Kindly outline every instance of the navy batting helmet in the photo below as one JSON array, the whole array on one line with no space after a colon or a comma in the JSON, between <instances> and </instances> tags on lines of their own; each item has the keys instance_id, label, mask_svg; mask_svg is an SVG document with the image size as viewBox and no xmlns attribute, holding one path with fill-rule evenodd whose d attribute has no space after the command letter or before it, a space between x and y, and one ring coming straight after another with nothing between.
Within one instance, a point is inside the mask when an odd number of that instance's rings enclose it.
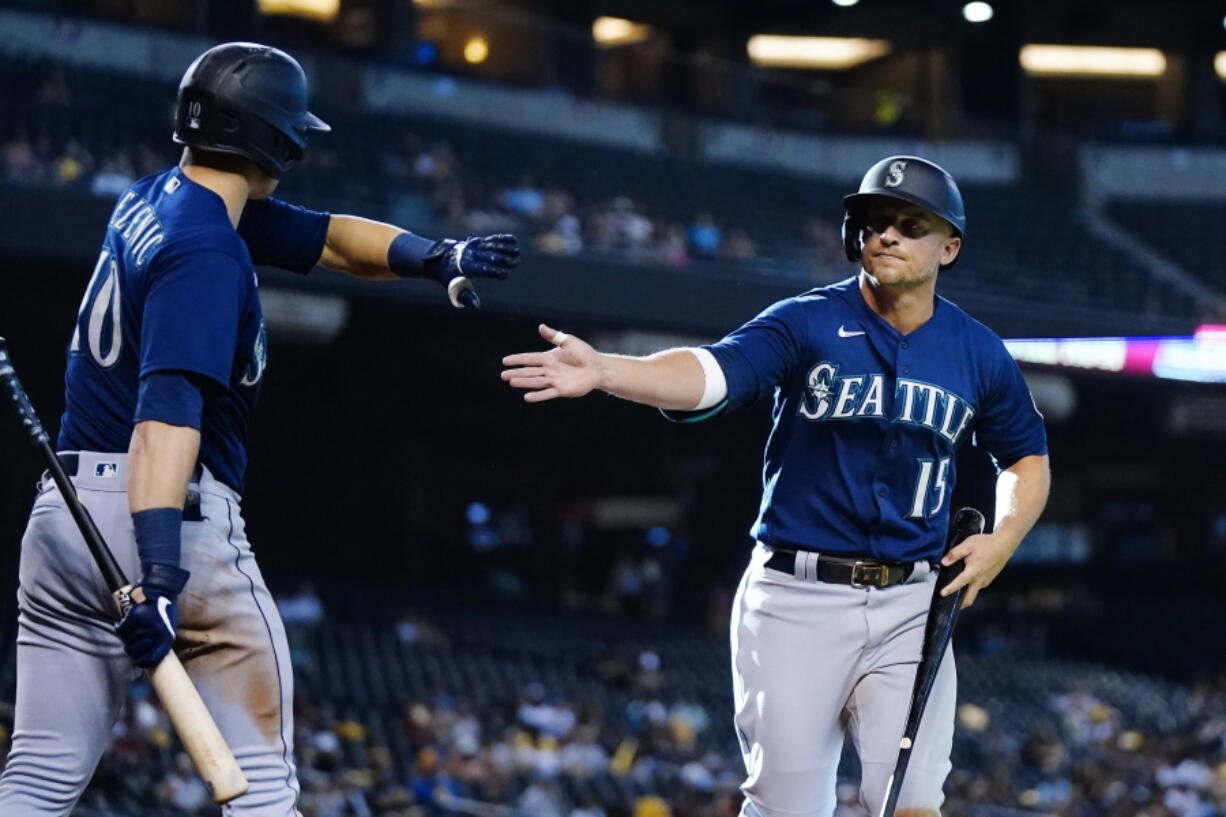
<instances>
[{"instance_id":1,"label":"navy batting helmet","mask_svg":"<svg viewBox=\"0 0 1226 817\"><path fill-rule=\"evenodd\" d=\"M894 198L914 204L939 216L951 224L955 235L961 237L965 232L966 218L962 197L953 176L933 162L915 156L890 156L878 162L870 168L863 178L858 192L844 197L845 213L843 228L844 245L849 261L858 261L861 257L861 241L866 205L873 197L882 196ZM940 268L945 269L953 266L953 262Z\"/></svg>"},{"instance_id":2,"label":"navy batting helmet","mask_svg":"<svg viewBox=\"0 0 1226 817\"><path fill-rule=\"evenodd\" d=\"M307 80L302 68L294 58L280 50L256 43L232 42L216 46L201 54L186 70L179 87L173 138L175 142L202 150L237 155L249 159L272 177L277 178L300 162L307 146L307 132L312 131L329 131L330 127L307 109Z\"/></svg>"}]
</instances>

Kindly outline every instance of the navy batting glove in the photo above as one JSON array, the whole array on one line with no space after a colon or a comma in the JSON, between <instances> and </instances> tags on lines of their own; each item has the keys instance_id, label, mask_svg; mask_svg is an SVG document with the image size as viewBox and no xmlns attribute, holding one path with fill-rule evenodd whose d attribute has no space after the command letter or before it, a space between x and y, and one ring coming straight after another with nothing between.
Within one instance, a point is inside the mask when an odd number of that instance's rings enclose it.
<instances>
[{"instance_id":1,"label":"navy batting glove","mask_svg":"<svg viewBox=\"0 0 1226 817\"><path fill-rule=\"evenodd\" d=\"M423 260L423 271L446 286L455 277L506 279L519 262L520 252L518 239L512 234L496 234L482 237L470 236L461 241L446 239L435 241Z\"/></svg>"},{"instance_id":2,"label":"navy batting glove","mask_svg":"<svg viewBox=\"0 0 1226 817\"><path fill-rule=\"evenodd\" d=\"M186 583L189 572L170 565L154 563L148 565L140 586L145 600L133 604L115 627L127 654L137 667L150 668L160 663L170 650L175 636L178 616L175 601Z\"/></svg>"}]
</instances>

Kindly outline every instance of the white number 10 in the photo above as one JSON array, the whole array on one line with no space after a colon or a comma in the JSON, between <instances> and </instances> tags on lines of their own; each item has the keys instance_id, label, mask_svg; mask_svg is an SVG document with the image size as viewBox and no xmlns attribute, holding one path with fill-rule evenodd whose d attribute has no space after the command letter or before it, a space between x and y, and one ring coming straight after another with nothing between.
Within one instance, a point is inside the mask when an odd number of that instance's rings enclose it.
<instances>
[{"instance_id":1,"label":"white number 10","mask_svg":"<svg viewBox=\"0 0 1226 817\"><path fill-rule=\"evenodd\" d=\"M923 459L919 460L920 470L912 506L907 518L920 519L937 515L941 510L944 501L947 475L950 458L945 456L935 463L935 469L933 460ZM936 496L935 503L930 511L926 511L927 502L930 490L935 490ZM935 470L935 486L932 485L934 470Z\"/></svg>"},{"instance_id":2,"label":"white number 10","mask_svg":"<svg viewBox=\"0 0 1226 817\"><path fill-rule=\"evenodd\" d=\"M86 343L89 352L100 367L109 368L117 362L122 348L122 320L120 283L118 279L118 267L108 249L103 249L100 255L79 309L77 326L70 345L70 352L78 353L82 351L82 327L86 329ZM104 352L103 329L108 316L111 322L110 342Z\"/></svg>"}]
</instances>

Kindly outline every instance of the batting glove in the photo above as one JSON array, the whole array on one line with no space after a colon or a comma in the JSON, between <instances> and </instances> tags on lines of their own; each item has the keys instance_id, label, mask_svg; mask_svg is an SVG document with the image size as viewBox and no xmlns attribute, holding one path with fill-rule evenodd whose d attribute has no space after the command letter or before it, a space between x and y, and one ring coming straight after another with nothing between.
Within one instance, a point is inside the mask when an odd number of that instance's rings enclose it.
<instances>
[{"instance_id":1,"label":"batting glove","mask_svg":"<svg viewBox=\"0 0 1226 817\"><path fill-rule=\"evenodd\" d=\"M436 241L424 258L423 266L427 274L446 285L455 277L506 279L519 262L520 251L517 237L510 234L496 234L482 237L470 236L461 241L446 239Z\"/></svg>"},{"instance_id":2,"label":"batting glove","mask_svg":"<svg viewBox=\"0 0 1226 817\"><path fill-rule=\"evenodd\" d=\"M150 668L158 665L171 649L175 635L178 617L176 605L177 596L182 590L190 574L186 571L169 565L154 563L148 566L135 595L143 596L143 600L133 603L115 627L127 654L137 667Z\"/></svg>"}]
</instances>

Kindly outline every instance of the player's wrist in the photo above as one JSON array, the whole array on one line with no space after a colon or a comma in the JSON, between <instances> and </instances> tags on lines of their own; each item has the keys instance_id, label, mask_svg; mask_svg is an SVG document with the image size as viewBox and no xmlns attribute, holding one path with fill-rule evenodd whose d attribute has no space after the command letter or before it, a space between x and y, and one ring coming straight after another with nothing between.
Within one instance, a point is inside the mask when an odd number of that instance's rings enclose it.
<instances>
[{"instance_id":1,"label":"player's wrist","mask_svg":"<svg viewBox=\"0 0 1226 817\"><path fill-rule=\"evenodd\" d=\"M401 278L420 277L432 278L447 283L442 273L449 251L456 242L448 240L433 240L405 231L394 238L388 248L387 264L390 271Z\"/></svg>"},{"instance_id":2,"label":"player's wrist","mask_svg":"<svg viewBox=\"0 0 1226 817\"><path fill-rule=\"evenodd\" d=\"M596 352L595 381L593 388L602 390L612 394L618 394L619 375L618 366L619 356L605 353Z\"/></svg>"},{"instance_id":3,"label":"player's wrist","mask_svg":"<svg viewBox=\"0 0 1226 817\"><path fill-rule=\"evenodd\" d=\"M188 572L179 567L181 552L182 509L178 508L154 508L140 511L132 515L135 538L142 571L141 585L152 590L158 590L164 595L178 595L186 581Z\"/></svg>"},{"instance_id":4,"label":"player's wrist","mask_svg":"<svg viewBox=\"0 0 1226 817\"><path fill-rule=\"evenodd\" d=\"M140 585L147 595L157 595L166 596L174 599L182 592L190 576L190 572L174 565L158 563L150 563L143 567Z\"/></svg>"}]
</instances>

